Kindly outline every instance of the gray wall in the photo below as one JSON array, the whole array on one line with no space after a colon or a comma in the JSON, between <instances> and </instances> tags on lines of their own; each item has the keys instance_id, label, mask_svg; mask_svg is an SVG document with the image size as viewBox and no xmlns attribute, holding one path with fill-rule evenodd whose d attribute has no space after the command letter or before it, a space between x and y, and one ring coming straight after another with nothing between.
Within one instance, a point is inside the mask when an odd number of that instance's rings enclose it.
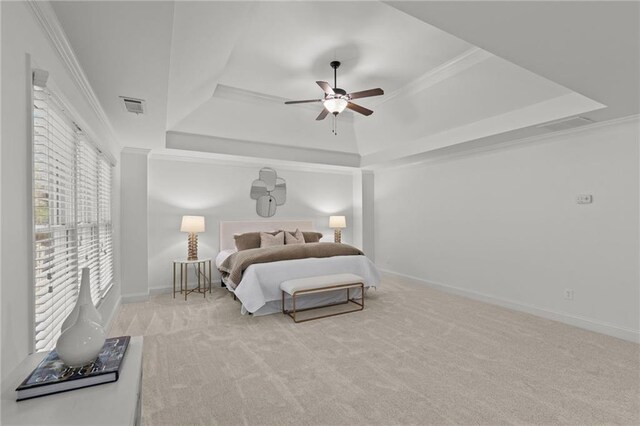
<instances>
[{"instance_id":1,"label":"gray wall","mask_svg":"<svg viewBox=\"0 0 640 426\"><path fill-rule=\"evenodd\" d=\"M121 231L122 287L121 285L122 297L128 301L145 300L148 296L148 278L147 274L148 246L148 162L149 150L127 148L122 151L121 158L121 177L122 181L121 194L122 222Z\"/></svg>"},{"instance_id":2,"label":"gray wall","mask_svg":"<svg viewBox=\"0 0 640 426\"><path fill-rule=\"evenodd\" d=\"M333 230L328 227L329 215L346 215L347 228L343 230L343 242L353 244L353 171L329 171L300 167L272 166L267 162L261 165L209 160L188 160L152 155L149 165L149 286L152 291L171 287L171 260L186 257L187 245L187 234L179 232L181 217L185 215L205 215L206 232L198 235L199 257L215 257L218 252L219 242L218 237L220 221L255 220L263 219L256 214L256 202L249 197L251 184L257 177L261 167L274 167L279 177L285 178L287 185L287 199L285 205L279 206L273 219L312 219L317 230L324 234L323 241L333 241ZM215 270L214 279L220 279Z\"/></svg>"},{"instance_id":3,"label":"gray wall","mask_svg":"<svg viewBox=\"0 0 640 426\"><path fill-rule=\"evenodd\" d=\"M603 125L590 129L584 129L499 151L392 170L376 171L375 196L376 260L380 268L403 274L465 294L629 339L638 339L639 321L639 198L638 119L621 123ZM593 204L577 205L577 194L593 194ZM574 289L573 301L564 299L564 289Z\"/></svg>"},{"instance_id":4,"label":"gray wall","mask_svg":"<svg viewBox=\"0 0 640 426\"><path fill-rule=\"evenodd\" d=\"M1 2L1 89L2 93L1 122L2 153L0 166L1 244L0 269L1 273L0 298L1 328L1 375L3 379L32 351L33 334L32 226L31 213L32 207L31 172L31 109L30 102L31 68L40 68L49 71L48 86L53 87L56 91L73 110L72 114L88 132L94 133L104 152L118 159L119 153L116 141L109 139L86 97L79 89L66 66L37 22L28 3L22 2ZM99 308L106 326L113 316L120 299L118 254L119 196L119 171L117 165L114 173L113 198L115 285ZM44 2L40 7L51 7Z\"/></svg>"}]
</instances>

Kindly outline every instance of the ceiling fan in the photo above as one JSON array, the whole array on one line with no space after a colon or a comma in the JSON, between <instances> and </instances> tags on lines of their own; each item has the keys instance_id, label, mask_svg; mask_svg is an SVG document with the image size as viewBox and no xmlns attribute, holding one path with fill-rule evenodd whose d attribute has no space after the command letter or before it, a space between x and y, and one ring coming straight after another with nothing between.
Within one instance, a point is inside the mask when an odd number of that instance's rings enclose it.
<instances>
[{"instance_id":1,"label":"ceiling fan","mask_svg":"<svg viewBox=\"0 0 640 426\"><path fill-rule=\"evenodd\" d=\"M334 71L334 87L332 88L328 82L322 81L315 81L324 92L323 98L319 99L292 101L286 101L285 104L296 104L305 103L322 102L324 107L315 120L322 120L330 113L334 115L334 126L333 133L337 135L335 121L338 114L342 112L347 108L366 116L372 115L373 111L350 101L354 99L383 95L384 91L380 88L371 89L357 92L349 93L342 89L337 87L337 70L341 64L339 61L332 61L330 64Z\"/></svg>"}]
</instances>

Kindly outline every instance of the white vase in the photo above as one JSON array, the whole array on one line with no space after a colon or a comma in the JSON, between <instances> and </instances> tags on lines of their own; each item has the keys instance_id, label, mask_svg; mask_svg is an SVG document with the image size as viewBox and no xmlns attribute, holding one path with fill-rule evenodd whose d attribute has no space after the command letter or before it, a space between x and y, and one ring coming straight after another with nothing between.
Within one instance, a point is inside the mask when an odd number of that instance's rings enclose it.
<instances>
[{"instance_id":1,"label":"white vase","mask_svg":"<svg viewBox=\"0 0 640 426\"><path fill-rule=\"evenodd\" d=\"M60 359L67 365L71 367L81 367L95 360L103 347L106 337L105 332L101 325L90 319L87 313L88 311L86 303L79 307L77 321L64 331L59 338L56 345L56 351Z\"/></svg>"},{"instance_id":2,"label":"white vase","mask_svg":"<svg viewBox=\"0 0 640 426\"><path fill-rule=\"evenodd\" d=\"M99 324L102 324L102 319L100 314L95 307L91 298L90 285L90 269L87 267L82 268L82 273L80 289L76 303L72 311L62 324L61 328L61 332L63 332L68 328L75 323L78 317L78 313L80 305L87 305L87 317Z\"/></svg>"}]
</instances>

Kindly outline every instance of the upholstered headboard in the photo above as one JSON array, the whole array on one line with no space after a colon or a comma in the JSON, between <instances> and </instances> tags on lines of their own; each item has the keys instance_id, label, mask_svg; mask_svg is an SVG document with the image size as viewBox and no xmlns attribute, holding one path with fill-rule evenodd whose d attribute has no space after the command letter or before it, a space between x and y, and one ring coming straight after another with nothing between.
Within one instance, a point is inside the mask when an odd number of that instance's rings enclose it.
<instances>
[{"instance_id":1,"label":"upholstered headboard","mask_svg":"<svg viewBox=\"0 0 640 426\"><path fill-rule=\"evenodd\" d=\"M269 220L261 220L259 221L220 221L219 227L220 251L224 250L235 249L235 244L234 235L249 232L263 232L284 229L294 231L296 228L302 231L314 231L313 220L279 220L275 221Z\"/></svg>"}]
</instances>

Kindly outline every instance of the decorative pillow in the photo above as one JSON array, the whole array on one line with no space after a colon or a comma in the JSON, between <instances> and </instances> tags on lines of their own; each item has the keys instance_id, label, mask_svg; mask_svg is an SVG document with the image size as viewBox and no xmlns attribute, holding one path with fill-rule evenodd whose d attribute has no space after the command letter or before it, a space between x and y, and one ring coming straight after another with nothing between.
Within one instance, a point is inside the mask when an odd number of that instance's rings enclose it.
<instances>
[{"instance_id":1,"label":"decorative pillow","mask_svg":"<svg viewBox=\"0 0 640 426\"><path fill-rule=\"evenodd\" d=\"M234 235L235 243L237 250L239 251L261 247L261 243L260 232L248 232L246 233ZM303 236L305 243L315 243L319 242L323 235L322 233L313 231L302 231ZM266 232L272 235L276 235L279 231Z\"/></svg>"},{"instance_id":2,"label":"decorative pillow","mask_svg":"<svg viewBox=\"0 0 640 426\"><path fill-rule=\"evenodd\" d=\"M312 231L302 231L303 236L306 243L315 243L319 242L323 235L323 234L318 232Z\"/></svg>"},{"instance_id":3,"label":"decorative pillow","mask_svg":"<svg viewBox=\"0 0 640 426\"><path fill-rule=\"evenodd\" d=\"M249 233L238 234L234 235L235 244L238 251L256 248L261 248L261 243L260 232L247 232ZM267 232L272 235L276 235L279 231Z\"/></svg>"},{"instance_id":4,"label":"decorative pillow","mask_svg":"<svg viewBox=\"0 0 640 426\"><path fill-rule=\"evenodd\" d=\"M270 233L260 232L260 248L268 247L284 245L285 243L285 234L283 231L279 231L278 233L274 235Z\"/></svg>"},{"instance_id":5,"label":"decorative pillow","mask_svg":"<svg viewBox=\"0 0 640 426\"><path fill-rule=\"evenodd\" d=\"M260 232L250 232L248 233L234 235L235 244L238 251L240 251L255 248L260 248Z\"/></svg>"},{"instance_id":6,"label":"decorative pillow","mask_svg":"<svg viewBox=\"0 0 640 426\"><path fill-rule=\"evenodd\" d=\"M285 243L286 245L297 244L304 244L305 242L304 236L302 232L298 229L295 229L297 230L293 233L286 231L284 231L285 237Z\"/></svg>"}]
</instances>

